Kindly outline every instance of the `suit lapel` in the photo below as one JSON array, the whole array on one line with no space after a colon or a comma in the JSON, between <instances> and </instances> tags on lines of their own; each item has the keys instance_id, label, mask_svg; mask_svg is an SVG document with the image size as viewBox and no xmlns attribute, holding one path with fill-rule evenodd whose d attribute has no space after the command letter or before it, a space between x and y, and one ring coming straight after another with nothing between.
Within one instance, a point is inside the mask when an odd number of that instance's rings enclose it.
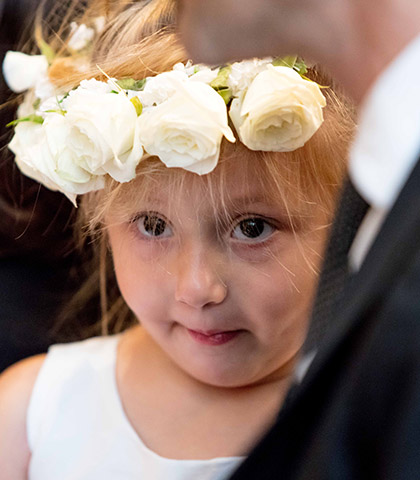
<instances>
[{"instance_id":1,"label":"suit lapel","mask_svg":"<svg viewBox=\"0 0 420 480\"><path fill-rule=\"evenodd\" d=\"M375 307L398 278L398 272L403 271L409 264L413 255L420 247L420 159L416 165L391 211L387 217L359 272L349 282L345 291L340 309L335 316L337 323L332 329L323 346L316 355L315 359L301 385L296 392L296 396L303 395L305 391L314 381L335 353L342 345L353 329L357 328L361 322L365 322L364 312ZM292 406L293 401L287 404Z\"/></svg>"}]
</instances>

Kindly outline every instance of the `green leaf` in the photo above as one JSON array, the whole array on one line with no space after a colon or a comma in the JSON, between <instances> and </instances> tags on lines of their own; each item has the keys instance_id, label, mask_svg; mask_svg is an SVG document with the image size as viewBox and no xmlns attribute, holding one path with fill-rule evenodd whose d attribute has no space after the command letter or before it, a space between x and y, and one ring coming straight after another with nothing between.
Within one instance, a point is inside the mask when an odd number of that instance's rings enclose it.
<instances>
[{"instance_id":1,"label":"green leaf","mask_svg":"<svg viewBox=\"0 0 420 480\"><path fill-rule=\"evenodd\" d=\"M296 71L302 76L306 74L308 70L306 65L304 61L300 59L295 63L294 68L295 72Z\"/></svg>"},{"instance_id":2,"label":"green leaf","mask_svg":"<svg viewBox=\"0 0 420 480\"><path fill-rule=\"evenodd\" d=\"M223 99L226 105L228 105L232 98L232 92L228 85L229 76L231 72L231 67L232 66L228 65L220 68L216 77L210 84L210 85Z\"/></svg>"},{"instance_id":3,"label":"green leaf","mask_svg":"<svg viewBox=\"0 0 420 480\"><path fill-rule=\"evenodd\" d=\"M229 65L220 68L216 77L210 84L211 87L217 91L228 88L228 82L229 76L231 72L231 66Z\"/></svg>"},{"instance_id":4,"label":"green leaf","mask_svg":"<svg viewBox=\"0 0 420 480\"><path fill-rule=\"evenodd\" d=\"M137 116L140 116L142 112L143 108L143 106L139 98L138 97L134 97L130 100L136 110Z\"/></svg>"},{"instance_id":5,"label":"green leaf","mask_svg":"<svg viewBox=\"0 0 420 480\"><path fill-rule=\"evenodd\" d=\"M302 59L297 56L287 56L285 57L281 57L274 59L272 63L274 67L275 66L285 66L293 69L302 76L306 74L307 72L307 68L305 63Z\"/></svg>"},{"instance_id":6,"label":"green leaf","mask_svg":"<svg viewBox=\"0 0 420 480\"><path fill-rule=\"evenodd\" d=\"M309 82L315 83L320 89L328 89L331 87L329 86L321 85L316 82L313 80L312 80L304 75L301 75L301 77L305 80Z\"/></svg>"},{"instance_id":7,"label":"green leaf","mask_svg":"<svg viewBox=\"0 0 420 480\"><path fill-rule=\"evenodd\" d=\"M42 39L41 39L37 42L38 44L38 48L40 49L41 53L41 54L45 56L49 64L51 65L55 57L55 53L51 46Z\"/></svg>"},{"instance_id":8,"label":"green leaf","mask_svg":"<svg viewBox=\"0 0 420 480\"><path fill-rule=\"evenodd\" d=\"M69 92L68 92L59 100L57 99L58 104L60 104L69 96Z\"/></svg>"},{"instance_id":9,"label":"green leaf","mask_svg":"<svg viewBox=\"0 0 420 480\"><path fill-rule=\"evenodd\" d=\"M146 79L138 80L136 80L132 78L125 78L120 80L116 81L117 85L124 90L141 91L143 90L146 82Z\"/></svg>"},{"instance_id":10,"label":"green leaf","mask_svg":"<svg viewBox=\"0 0 420 480\"><path fill-rule=\"evenodd\" d=\"M66 110L62 109L50 109L45 111L47 112L45 113L56 113L60 114L64 116L67 112Z\"/></svg>"},{"instance_id":11,"label":"green leaf","mask_svg":"<svg viewBox=\"0 0 420 480\"><path fill-rule=\"evenodd\" d=\"M280 57L276 58L272 61L273 66L283 66L291 68L294 68L295 65L297 60L297 56L287 56L285 57Z\"/></svg>"},{"instance_id":12,"label":"green leaf","mask_svg":"<svg viewBox=\"0 0 420 480\"><path fill-rule=\"evenodd\" d=\"M233 97L232 90L229 88L221 88L215 91L222 97L226 105L228 105L232 99Z\"/></svg>"},{"instance_id":13,"label":"green leaf","mask_svg":"<svg viewBox=\"0 0 420 480\"><path fill-rule=\"evenodd\" d=\"M35 114L32 114L26 117L19 118L10 122L5 126L8 127L12 127L22 122L31 122L41 124L43 124L44 120L42 117Z\"/></svg>"}]
</instances>

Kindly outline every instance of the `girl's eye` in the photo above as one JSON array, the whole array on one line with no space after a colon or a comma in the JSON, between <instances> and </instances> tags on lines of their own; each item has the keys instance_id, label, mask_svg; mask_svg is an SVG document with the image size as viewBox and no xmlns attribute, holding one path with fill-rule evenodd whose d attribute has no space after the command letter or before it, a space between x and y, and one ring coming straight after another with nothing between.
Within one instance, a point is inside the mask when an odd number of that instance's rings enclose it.
<instances>
[{"instance_id":1,"label":"girl's eye","mask_svg":"<svg viewBox=\"0 0 420 480\"><path fill-rule=\"evenodd\" d=\"M232 236L238 240L247 241L253 241L261 242L267 239L276 229L266 221L261 218L257 217L252 217L241 220L235 227L232 232Z\"/></svg>"},{"instance_id":2,"label":"girl's eye","mask_svg":"<svg viewBox=\"0 0 420 480\"><path fill-rule=\"evenodd\" d=\"M136 219L136 225L138 229L141 234L147 237L155 237L164 238L172 236L172 231L168 224L164 219L159 216L155 214L146 214L141 216Z\"/></svg>"}]
</instances>

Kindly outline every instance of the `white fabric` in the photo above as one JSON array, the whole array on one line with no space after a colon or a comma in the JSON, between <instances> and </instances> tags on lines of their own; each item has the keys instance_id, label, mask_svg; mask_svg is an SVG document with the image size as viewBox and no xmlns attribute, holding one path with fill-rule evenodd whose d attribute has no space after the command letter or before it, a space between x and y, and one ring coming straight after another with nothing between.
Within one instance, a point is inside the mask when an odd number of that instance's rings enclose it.
<instances>
[{"instance_id":1,"label":"white fabric","mask_svg":"<svg viewBox=\"0 0 420 480\"><path fill-rule=\"evenodd\" d=\"M350 153L349 174L356 188L371 207L359 230L349 255L350 267L357 271L384 220L394 203L417 161L420 153L420 34L407 46L379 77L368 95L361 110L359 121L359 130Z\"/></svg>"},{"instance_id":2,"label":"white fabric","mask_svg":"<svg viewBox=\"0 0 420 480\"><path fill-rule=\"evenodd\" d=\"M117 389L115 373L117 347L119 335L52 347L49 352L36 382L29 406L27 420L28 440L32 455L29 470L29 480L201 480L221 480L227 478L243 459L242 457L222 458L207 460L174 460L161 457L146 447L138 436L125 415Z\"/></svg>"},{"instance_id":3,"label":"white fabric","mask_svg":"<svg viewBox=\"0 0 420 480\"><path fill-rule=\"evenodd\" d=\"M369 209L359 228L349 252L349 268L351 272L355 272L359 270L379 230L383 223L388 211L380 208L369 208Z\"/></svg>"},{"instance_id":4,"label":"white fabric","mask_svg":"<svg viewBox=\"0 0 420 480\"><path fill-rule=\"evenodd\" d=\"M317 350L312 350L306 354L302 356L302 357L297 364L295 368L293 382L297 384L301 383L306 374L316 355L317 354Z\"/></svg>"}]
</instances>

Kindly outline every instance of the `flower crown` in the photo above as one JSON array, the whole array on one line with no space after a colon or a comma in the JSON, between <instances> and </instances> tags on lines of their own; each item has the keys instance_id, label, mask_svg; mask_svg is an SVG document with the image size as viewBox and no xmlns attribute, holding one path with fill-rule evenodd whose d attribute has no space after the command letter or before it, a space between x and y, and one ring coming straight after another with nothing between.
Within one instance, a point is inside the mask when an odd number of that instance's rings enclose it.
<instances>
[{"instance_id":1,"label":"flower crown","mask_svg":"<svg viewBox=\"0 0 420 480\"><path fill-rule=\"evenodd\" d=\"M76 205L75 196L103 188L106 174L121 183L134 179L137 165L148 156L157 156L168 167L177 167L202 175L210 172L217 166L222 138L235 143L235 137L228 123L229 117L241 142L251 150L283 152L292 151L304 145L319 128L323 120L322 110L326 102L319 85L305 78L305 66L295 58L252 60L216 68L188 63L174 65L173 70L140 80L130 79L84 80L70 92L58 92L48 78L48 62L45 55L30 56L17 52L7 52L3 66L4 78L14 92L26 91L23 102L18 109L18 119L8 125L14 126L14 135L9 147L14 153L17 165L23 173L53 190L61 191ZM80 28L74 32L80 42Z\"/></svg>"}]
</instances>

